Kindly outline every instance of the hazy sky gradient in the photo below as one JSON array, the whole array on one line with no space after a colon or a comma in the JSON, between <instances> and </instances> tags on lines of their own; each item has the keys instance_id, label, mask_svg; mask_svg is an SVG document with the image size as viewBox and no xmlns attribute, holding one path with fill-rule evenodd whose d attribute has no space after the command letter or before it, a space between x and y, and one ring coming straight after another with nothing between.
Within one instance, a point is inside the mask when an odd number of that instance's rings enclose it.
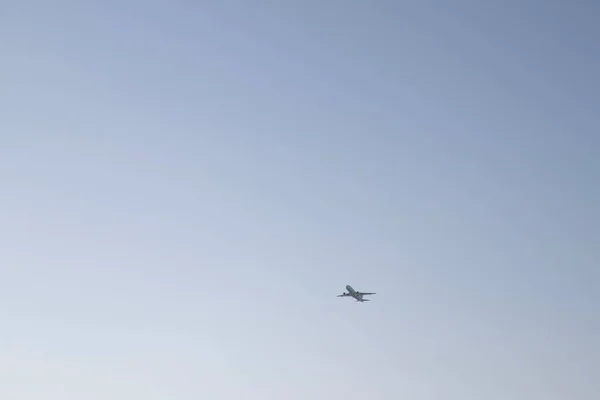
<instances>
[{"instance_id":1,"label":"hazy sky gradient","mask_svg":"<svg viewBox=\"0 0 600 400\"><path fill-rule=\"evenodd\" d=\"M591 1L524 0L304 1L30 1L0 2L0 179L3 194L0 198L0 398L8 400L308 399L501 400L598 400L600 394L600 6ZM336 298L346 284L377 293L369 304Z\"/></svg>"}]
</instances>

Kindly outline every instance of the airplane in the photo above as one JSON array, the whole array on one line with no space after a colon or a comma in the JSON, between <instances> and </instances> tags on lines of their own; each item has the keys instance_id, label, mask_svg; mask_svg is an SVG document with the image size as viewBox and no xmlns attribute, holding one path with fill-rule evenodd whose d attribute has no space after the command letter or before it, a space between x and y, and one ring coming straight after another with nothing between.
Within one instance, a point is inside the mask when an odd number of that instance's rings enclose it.
<instances>
[{"instance_id":1,"label":"airplane","mask_svg":"<svg viewBox=\"0 0 600 400\"><path fill-rule=\"evenodd\" d=\"M358 302L360 302L371 301L367 299L363 299L363 296L368 295L373 295L377 293L366 293L355 291L350 285L346 285L346 289L348 293L344 292L343 294L336 296L339 297L352 297Z\"/></svg>"}]
</instances>

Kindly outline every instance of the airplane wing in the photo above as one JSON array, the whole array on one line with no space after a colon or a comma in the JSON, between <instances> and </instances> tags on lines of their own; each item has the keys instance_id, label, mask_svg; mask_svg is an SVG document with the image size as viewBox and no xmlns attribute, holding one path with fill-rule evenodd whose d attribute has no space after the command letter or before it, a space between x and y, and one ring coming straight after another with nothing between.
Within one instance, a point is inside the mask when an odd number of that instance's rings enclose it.
<instances>
[{"instance_id":1,"label":"airplane wing","mask_svg":"<svg viewBox=\"0 0 600 400\"><path fill-rule=\"evenodd\" d=\"M373 295L377 293L367 293L359 292L359 294L364 295Z\"/></svg>"},{"instance_id":2,"label":"airplane wing","mask_svg":"<svg viewBox=\"0 0 600 400\"><path fill-rule=\"evenodd\" d=\"M349 294L345 293L341 294L336 296L339 297L345 297L350 296Z\"/></svg>"}]
</instances>

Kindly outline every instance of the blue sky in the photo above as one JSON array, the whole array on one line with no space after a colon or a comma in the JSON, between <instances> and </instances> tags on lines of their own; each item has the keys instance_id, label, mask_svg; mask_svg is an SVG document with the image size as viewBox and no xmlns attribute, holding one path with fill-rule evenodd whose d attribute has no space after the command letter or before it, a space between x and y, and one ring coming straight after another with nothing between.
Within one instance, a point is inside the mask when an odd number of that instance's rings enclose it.
<instances>
[{"instance_id":1,"label":"blue sky","mask_svg":"<svg viewBox=\"0 0 600 400\"><path fill-rule=\"evenodd\" d=\"M0 238L1 398L18 400L127 399L325 399L496 400L598 399L599 394L600 170L600 88L599 7L591 2L527 1L279 1L169 2L56 0L6 3L0 16L0 180ZM378 294L364 305L336 297L346 284Z\"/></svg>"}]
</instances>

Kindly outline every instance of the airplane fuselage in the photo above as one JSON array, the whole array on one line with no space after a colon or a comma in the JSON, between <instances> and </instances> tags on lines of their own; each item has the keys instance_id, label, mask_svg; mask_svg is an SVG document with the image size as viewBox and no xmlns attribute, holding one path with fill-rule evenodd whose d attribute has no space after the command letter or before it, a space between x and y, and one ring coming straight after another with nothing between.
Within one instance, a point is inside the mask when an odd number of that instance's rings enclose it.
<instances>
[{"instance_id":1,"label":"airplane fuselage","mask_svg":"<svg viewBox=\"0 0 600 400\"><path fill-rule=\"evenodd\" d=\"M348 291L348 295L352 297L357 301L364 302L362 294L354 290L350 285L346 285L346 290Z\"/></svg>"}]
</instances>

